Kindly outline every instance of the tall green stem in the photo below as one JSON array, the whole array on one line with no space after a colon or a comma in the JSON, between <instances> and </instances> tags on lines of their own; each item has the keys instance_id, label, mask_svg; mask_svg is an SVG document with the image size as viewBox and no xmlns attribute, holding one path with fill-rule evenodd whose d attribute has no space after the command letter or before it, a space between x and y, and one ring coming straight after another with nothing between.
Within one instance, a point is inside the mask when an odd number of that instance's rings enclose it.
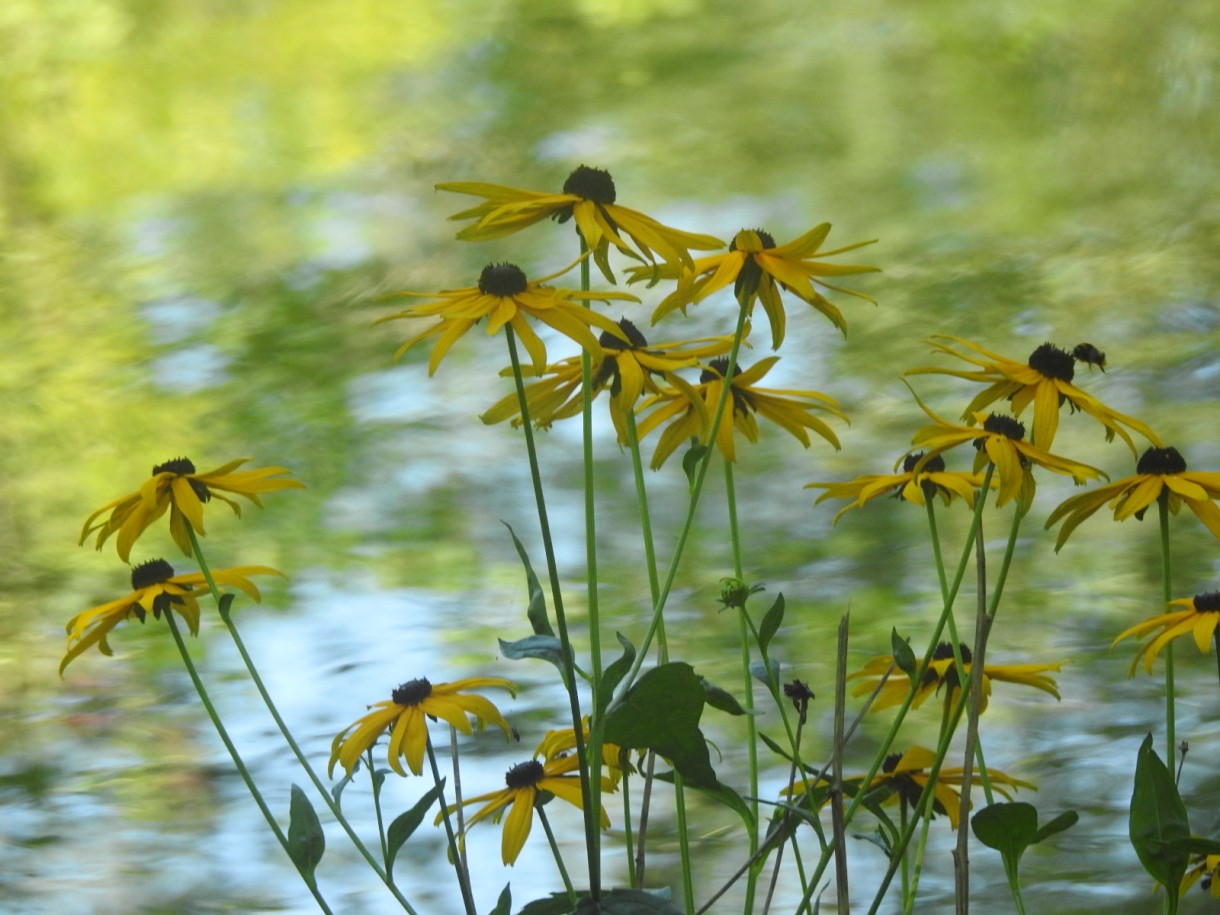
<instances>
[{"instance_id":1,"label":"tall green stem","mask_svg":"<svg viewBox=\"0 0 1220 915\"><path fill-rule=\"evenodd\" d=\"M1173 644L1172 639L1164 648L1165 667L1167 754L1166 759L1172 760L1177 755L1176 738L1175 677ZM1163 491L1157 500L1162 560L1162 613L1172 599L1171 560L1168 515L1168 493Z\"/></svg>"},{"instance_id":2,"label":"tall green stem","mask_svg":"<svg viewBox=\"0 0 1220 915\"><path fill-rule=\"evenodd\" d=\"M458 836L453 828L448 807L445 800L442 780L430 736L426 736L426 751L438 796L443 821L450 850L450 857L453 864L467 915L477 915L467 871L464 866L464 857L460 852L460 844Z\"/></svg>"}]
</instances>

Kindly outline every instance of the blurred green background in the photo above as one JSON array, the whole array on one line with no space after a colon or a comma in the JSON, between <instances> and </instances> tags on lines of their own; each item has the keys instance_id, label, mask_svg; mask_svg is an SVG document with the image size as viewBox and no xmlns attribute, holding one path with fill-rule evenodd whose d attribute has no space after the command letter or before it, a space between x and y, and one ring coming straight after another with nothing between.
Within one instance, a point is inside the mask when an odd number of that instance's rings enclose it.
<instances>
[{"instance_id":1,"label":"blurred green background","mask_svg":"<svg viewBox=\"0 0 1220 915\"><path fill-rule=\"evenodd\" d=\"M560 716L548 669L499 659L495 638L526 635L522 576L502 519L540 556L518 435L476 417L504 392L502 343L472 333L427 380L424 347L391 364L406 326L372 324L391 308L378 294L469 285L492 259L547 273L575 254L571 231L546 225L491 245L457 244L447 218L467 201L432 190L439 180L479 180L552 191L582 162L612 171L622 203L684 228L729 238L741 227L765 226L782 242L828 219L832 245L879 237L859 258L885 272L848 282L880 300L877 308L839 297L851 327L846 341L816 314L794 307L776 387L813 387L837 397L853 419L837 455L820 442L806 452L772 426L737 469L750 576L789 600L782 659L819 694L814 745L828 745L835 625L851 609L854 662L887 651L890 627L924 639L937 588L920 511L883 502L829 524L837 505L815 508L804 483L888 470L922 420L897 373L934 361L921 339L955 332L1019 360L1039 344L1092 342L1109 354L1107 374L1080 372L1086 389L1149 422L1199 470L1219 470L1220 292L1217 95L1220 24L1208 0L1002 3L672 0L381 0L5 0L0 15L0 909L16 912L308 911L307 895L242 792L160 625L120 627L114 660L90 653L56 678L66 620L128 588L116 556L74 544L86 514L139 484L153 464L186 454L204 471L239 456L291 467L309 491L273 495L237 523L213 506L206 545L213 565L268 563L288 573L263 604L238 610L271 687L310 752L324 762L331 736L404 679L507 674L530 688L510 707L523 747L482 740L471 751L488 789ZM1130 643L1108 652L1113 635L1158 609L1156 524L1091 520L1057 556L1041 520L1072 487L1043 479L989 652L995 662L1072 660L1060 678L1063 702L1000 684L984 721L989 763L1035 783L1044 819L1074 806L1082 823L1024 861L1030 910L1149 912L1150 886L1125 838L1134 751L1161 715L1160 676L1126 679ZM679 656L733 690L736 623L716 612L717 579L731 571L719 483L712 485L675 596L671 628ZM639 640L647 601L627 460L603 433L599 456L606 623ZM1185 643L1179 653L1179 736L1191 743L1181 782L1197 834L1220 835L1216 663ZM197 643L201 665L277 811L295 774L213 620ZM557 427L542 443L565 573L577 595L583 560L574 428ZM1173 523L1176 595L1220 588L1220 547L1186 511ZM321 879L337 911L388 912L388 901L334 834ZM738 864L742 839L722 810L698 804L699 887L717 886ZM426 912L457 911L448 886L430 878L443 853L438 830L425 829L408 850L407 890ZM539 840L512 872L487 867L475 888L485 909L510 878L519 903L558 887ZM1132 456L1080 416L1065 419L1055 450L1128 475ZM948 828L937 823L924 879L926 912L952 907ZM662 556L672 539L686 484L675 462L652 476ZM1000 912L1010 906L998 861L976 851L978 906ZM973 393L964 381L917 378L920 394L952 417ZM730 775L743 759L737 722L707 719ZM853 844L855 895L865 897L883 859L865 842ZM723 332L731 304L717 299L694 309L688 331ZM672 822L661 819L654 881L675 880ZM191 568L157 529L132 554ZM499 830L487 825L471 836L494 862ZM984 522L997 551L1007 514ZM963 517L944 530L952 555ZM608 879L626 879L611 851ZM394 784L408 804L418 784ZM1196 888L1185 910L1209 905Z\"/></svg>"}]
</instances>

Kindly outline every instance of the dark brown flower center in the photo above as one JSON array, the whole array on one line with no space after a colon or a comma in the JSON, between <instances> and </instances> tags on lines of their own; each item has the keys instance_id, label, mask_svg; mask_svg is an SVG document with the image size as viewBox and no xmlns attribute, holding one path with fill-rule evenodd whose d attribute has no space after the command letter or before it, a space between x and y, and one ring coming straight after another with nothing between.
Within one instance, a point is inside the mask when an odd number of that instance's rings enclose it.
<instances>
[{"instance_id":1,"label":"dark brown flower center","mask_svg":"<svg viewBox=\"0 0 1220 915\"><path fill-rule=\"evenodd\" d=\"M1074 360L1072 354L1049 343L1044 343L1035 349L1028 359L1028 365L1046 377L1071 382L1074 377Z\"/></svg>"},{"instance_id":2,"label":"dark brown flower center","mask_svg":"<svg viewBox=\"0 0 1220 915\"><path fill-rule=\"evenodd\" d=\"M1150 448L1142 455L1137 464L1137 473L1144 474L1171 475L1184 473L1187 469L1186 462L1178 450L1172 446L1164 448Z\"/></svg>"},{"instance_id":3,"label":"dark brown flower center","mask_svg":"<svg viewBox=\"0 0 1220 915\"><path fill-rule=\"evenodd\" d=\"M505 782L508 789L518 790L535 786L545 776L544 766L536 760L531 760L514 766L505 774Z\"/></svg>"},{"instance_id":4,"label":"dark brown flower center","mask_svg":"<svg viewBox=\"0 0 1220 915\"><path fill-rule=\"evenodd\" d=\"M995 434L1000 434L1013 440L1023 440L1025 433L1025 428L1023 424L1013 418L993 413L987 417L983 424L983 430Z\"/></svg>"},{"instance_id":5,"label":"dark brown flower center","mask_svg":"<svg viewBox=\"0 0 1220 915\"><path fill-rule=\"evenodd\" d=\"M406 707L417 706L432 694L432 685L427 678L417 678L400 685L392 691L391 699L395 704Z\"/></svg>"},{"instance_id":6,"label":"dark brown flower center","mask_svg":"<svg viewBox=\"0 0 1220 915\"><path fill-rule=\"evenodd\" d=\"M883 763L882 771L892 774L895 770L903 755L902 753L893 753L886 757Z\"/></svg>"},{"instance_id":7,"label":"dark brown flower center","mask_svg":"<svg viewBox=\"0 0 1220 915\"><path fill-rule=\"evenodd\" d=\"M602 205L613 204L616 199L616 189L609 171L586 166L582 164L571 173L563 185L563 193L575 195Z\"/></svg>"},{"instance_id":8,"label":"dark brown flower center","mask_svg":"<svg viewBox=\"0 0 1220 915\"><path fill-rule=\"evenodd\" d=\"M486 295L505 297L516 295L526 290L528 286L528 281L523 271L512 263L488 264L482 271L477 284L480 292Z\"/></svg>"},{"instance_id":9,"label":"dark brown flower center","mask_svg":"<svg viewBox=\"0 0 1220 915\"><path fill-rule=\"evenodd\" d=\"M605 348L620 350L643 348L647 346L646 338L630 320L623 318L618 323L619 328L623 331L627 338L626 342L617 336L608 331L604 331L599 337L599 343Z\"/></svg>"},{"instance_id":10,"label":"dark brown flower center","mask_svg":"<svg viewBox=\"0 0 1220 915\"><path fill-rule=\"evenodd\" d=\"M942 455L933 455L923 466L921 473L934 473L945 472L946 466ZM925 453L923 451L906 456L903 461L903 473L909 473L913 472L916 466Z\"/></svg>"},{"instance_id":11,"label":"dark brown flower center","mask_svg":"<svg viewBox=\"0 0 1220 915\"><path fill-rule=\"evenodd\" d=\"M713 381L725 379L729 360L725 357L721 357L712 360L700 374L700 383L706 384ZM749 392L735 386L731 386L734 411L746 414L757 410ZM735 365L732 377L735 378L742 373L742 365Z\"/></svg>"},{"instance_id":12,"label":"dark brown flower center","mask_svg":"<svg viewBox=\"0 0 1220 915\"><path fill-rule=\"evenodd\" d=\"M133 567L131 574L132 589L137 591L166 581L174 575L174 569L168 562L162 559L154 559Z\"/></svg>"},{"instance_id":13,"label":"dark brown flower center","mask_svg":"<svg viewBox=\"0 0 1220 915\"><path fill-rule=\"evenodd\" d=\"M1220 591L1213 591L1194 595L1194 605L1197 612L1220 612Z\"/></svg>"},{"instance_id":14,"label":"dark brown flower center","mask_svg":"<svg viewBox=\"0 0 1220 915\"><path fill-rule=\"evenodd\" d=\"M757 235L761 242L764 249L770 249L776 247L773 236L768 232L759 228L748 230L743 229L742 232L752 231ZM738 250L737 243L737 239L735 236L729 247L730 252Z\"/></svg>"},{"instance_id":15,"label":"dark brown flower center","mask_svg":"<svg viewBox=\"0 0 1220 915\"><path fill-rule=\"evenodd\" d=\"M953 650L951 644L944 642L940 642L932 655L934 660L945 660L953 657ZM963 664L969 664L972 660L972 655L970 649L963 643L959 643L959 650L962 658Z\"/></svg>"},{"instance_id":16,"label":"dark brown flower center","mask_svg":"<svg viewBox=\"0 0 1220 915\"><path fill-rule=\"evenodd\" d=\"M196 473L196 467L190 459L183 457L179 457L153 467L151 475L155 476L160 473L167 472L179 475L187 475Z\"/></svg>"}]
</instances>

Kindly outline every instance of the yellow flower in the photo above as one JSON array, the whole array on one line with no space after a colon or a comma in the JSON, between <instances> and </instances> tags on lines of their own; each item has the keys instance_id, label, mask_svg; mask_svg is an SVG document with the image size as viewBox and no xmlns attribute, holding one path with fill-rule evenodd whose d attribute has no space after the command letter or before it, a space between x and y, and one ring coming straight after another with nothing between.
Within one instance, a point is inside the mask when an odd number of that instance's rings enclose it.
<instances>
[{"instance_id":1,"label":"yellow flower","mask_svg":"<svg viewBox=\"0 0 1220 915\"><path fill-rule=\"evenodd\" d=\"M472 734L472 728L468 716L473 716L480 731L489 723L499 726L508 738L511 732L509 724L491 701L477 694L464 694L465 690L493 687L505 689L515 696L517 687L506 678L476 677L432 685L426 678L413 679L392 690L391 700L378 702L371 706L372 710L334 737L327 773L332 775L336 762L341 763L350 776L361 757L387 729L392 727L387 754L389 765L399 775L406 776L399 757L405 758L411 771L420 776L427 742L427 717L441 718L465 734Z\"/></svg>"},{"instance_id":2,"label":"yellow flower","mask_svg":"<svg viewBox=\"0 0 1220 915\"><path fill-rule=\"evenodd\" d=\"M175 574L169 563L157 558L133 567L131 574L132 592L120 598L98 605L75 616L67 624L67 652L59 667L61 676L69 663L94 645L106 656L114 654L108 643L109 633L121 622L132 617L144 624L149 613L159 619L163 612L174 612L186 621L192 634L198 634L200 612L195 589L206 588L206 580L202 573ZM248 576L258 574L283 574L267 566L245 566L211 571L217 586L233 586L243 591L256 601L261 600L261 594Z\"/></svg>"},{"instance_id":3,"label":"yellow flower","mask_svg":"<svg viewBox=\"0 0 1220 915\"><path fill-rule=\"evenodd\" d=\"M726 414L719 425L716 445L728 461L736 461L734 429L751 442L758 442L759 432L756 415L764 417L782 427L808 448L811 444L807 429L812 430L838 449L839 441L829 426L813 414L815 410L828 413L846 421L847 417L831 397L814 391L760 388L755 386L770 370L780 358L774 356L763 359L748 370L736 365L731 384L730 404L726 405ZM638 426L641 439L658 426L669 423L662 433L651 462L652 469L657 469L680 444L694 436L706 443L710 418L719 402L727 369L727 358L712 361L702 373L699 384L691 387L704 404L702 411L696 408L687 392L677 388L666 389L645 401L640 411L653 410Z\"/></svg>"},{"instance_id":4,"label":"yellow flower","mask_svg":"<svg viewBox=\"0 0 1220 915\"><path fill-rule=\"evenodd\" d=\"M816 500L815 505L829 498L853 499L833 518L835 524L846 511L886 494L923 506L927 499L939 495L947 506L955 495L961 497L969 507L973 507L974 491L982 485L983 475L979 473L949 472L942 457L938 455L931 458L917 470L924 453L907 454L902 460L902 472L888 475L876 474L863 475L850 482L832 483L815 482L806 484L805 488L819 488L827 490Z\"/></svg>"},{"instance_id":5,"label":"yellow flower","mask_svg":"<svg viewBox=\"0 0 1220 915\"><path fill-rule=\"evenodd\" d=\"M1201 888L1209 893L1213 898L1220 899L1220 853L1211 855L1201 855L1194 859L1192 865L1183 876L1180 886L1180 893L1184 894L1193 884L1202 878Z\"/></svg>"},{"instance_id":6,"label":"yellow flower","mask_svg":"<svg viewBox=\"0 0 1220 915\"><path fill-rule=\"evenodd\" d=\"M1013 415L1019 417L1032 402L1034 415L1031 443L1046 450L1051 448L1058 428L1060 407L1065 403L1090 415L1105 427L1107 440L1112 440L1117 433L1135 453L1135 444L1123 425L1129 427L1159 446L1161 441L1145 423L1109 408L1099 400L1072 384L1077 360L1096 363L1097 356L1104 364L1104 356L1089 344L1080 344L1072 354L1049 343L1038 345L1025 364L1006 358L959 337L943 335L927 341L934 350L956 357L980 367L973 371L921 366L903 374L946 374L989 385L970 402L963 414L967 422L977 413L998 400L1011 400ZM953 341L973 352L960 352L941 340Z\"/></svg>"},{"instance_id":7,"label":"yellow flower","mask_svg":"<svg viewBox=\"0 0 1220 915\"><path fill-rule=\"evenodd\" d=\"M991 691L992 681L1011 682L1039 689L1059 699L1060 695L1051 672L1058 672L1067 661L1050 664L1018 664L1000 665L984 664L982 684L983 705L980 711L985 710ZM945 683L955 692L960 686L951 645L943 642L938 645L912 702L913 707L918 708L931 694L938 692ZM871 658L859 671L849 675L848 679L865 678L852 690L855 696L870 695L885 674L890 670L895 660L889 655ZM910 681L907 675L895 669L885 681L871 707L874 712L903 703L910 688ZM965 672L969 674L972 667L972 652L962 643L959 648Z\"/></svg>"},{"instance_id":8,"label":"yellow flower","mask_svg":"<svg viewBox=\"0 0 1220 915\"><path fill-rule=\"evenodd\" d=\"M673 310L696 304L732 283L736 299L751 312L755 301L761 301L771 326L773 349L778 349L784 338L786 318L780 294L781 288L794 294L820 312L845 334L846 322L841 312L820 293L814 283L816 277L819 285L877 304L869 296L826 283L823 278L879 271L875 266L835 264L813 259L833 256L874 243L875 239L828 251L819 251L832 226L825 222L788 243L777 247L770 233L760 229L743 230L736 235L727 253L696 259L692 269L669 264L653 267L644 266L631 268L629 282L667 278L678 280L677 288L661 302L652 317L653 324Z\"/></svg>"},{"instance_id":9,"label":"yellow flower","mask_svg":"<svg viewBox=\"0 0 1220 915\"><path fill-rule=\"evenodd\" d=\"M532 361L535 374L540 373L546 364L546 347L525 318L532 317L571 339L597 358L601 358L601 348L589 327L594 325L617 336L620 332L614 322L582 305L578 301L638 300L629 294L612 292L590 292L547 287L545 282L568 271L572 266L531 282L516 264L489 264L483 269L476 286L430 293L399 291L390 296L418 297L432 300L380 319L376 323L405 318L440 316L441 321L404 342L394 353L394 359L400 358L411 346L428 337L438 336L429 359L429 375L434 374L448 349L481 319L487 318L486 332L493 336L508 324L520 338Z\"/></svg>"},{"instance_id":10,"label":"yellow flower","mask_svg":"<svg viewBox=\"0 0 1220 915\"><path fill-rule=\"evenodd\" d=\"M1025 426L1011 417L995 414L975 413L972 418L977 425L969 426L950 423L937 415L916 398L921 408L935 422L918 431L912 439L912 445L924 448L924 455L912 470L919 471L934 457L953 447L968 442L973 443L977 451L973 469L979 473L989 462L995 465L1000 484L996 505L1000 508L1010 500L1017 499L1022 512L1027 511L1034 494L1034 482L1030 468L1036 465L1058 474L1070 475L1077 484L1106 475L1099 469L1052 454L1024 440Z\"/></svg>"},{"instance_id":11,"label":"yellow flower","mask_svg":"<svg viewBox=\"0 0 1220 915\"><path fill-rule=\"evenodd\" d=\"M1190 472L1183 457L1175 447L1151 447L1139 459L1135 474L1065 500L1048 517L1045 527L1049 528L1062 519L1066 519L1058 536L1055 549L1059 550L1077 526L1108 502L1113 510L1115 520L1121 521L1133 515L1141 521L1146 510L1159 499L1166 498L1170 513L1177 515L1183 501L1215 537L1220 538L1220 510L1213 501L1220 493L1220 472Z\"/></svg>"},{"instance_id":12,"label":"yellow flower","mask_svg":"<svg viewBox=\"0 0 1220 915\"><path fill-rule=\"evenodd\" d=\"M608 264L607 254L610 244L629 257L655 261L654 253L667 263L691 266L689 249L711 250L724 245L720 239L670 228L639 212L616 204L616 190L610 174L606 171L581 165L569 175L560 194L537 192L478 182L449 182L436 185L437 189L486 198L485 202L451 216L451 220L476 220L458 233L458 239L480 241L506 236L549 217L561 223L572 220L603 274L611 284L615 281Z\"/></svg>"},{"instance_id":13,"label":"yellow flower","mask_svg":"<svg viewBox=\"0 0 1220 915\"><path fill-rule=\"evenodd\" d=\"M1128 675L1133 675L1140 659L1144 659L1147 671L1151 674L1154 661L1163 648L1176 638L1191 635L1201 653L1207 654L1220 626L1220 592L1213 591L1171 601L1168 605L1184 608L1150 618L1123 631L1113 642L1111 647L1131 636L1142 637L1159 629L1159 634L1143 644L1132 661Z\"/></svg>"},{"instance_id":14,"label":"yellow flower","mask_svg":"<svg viewBox=\"0 0 1220 915\"><path fill-rule=\"evenodd\" d=\"M560 759L573 754L576 748L575 731L572 727L547 731L534 752L534 758L541 758L544 763ZM602 761L608 776L616 786L624 770L631 770L620 747L614 744L602 743ZM582 731L586 747L589 739L589 720L586 715L582 720Z\"/></svg>"},{"instance_id":15,"label":"yellow flower","mask_svg":"<svg viewBox=\"0 0 1220 915\"><path fill-rule=\"evenodd\" d=\"M531 831L534 808L545 791L560 798L580 809L584 809L580 778L572 773L578 769L578 761L574 754L540 762L536 758L517 765L506 772L504 789L464 799L460 805L449 806L447 813L472 804L484 804L465 822L467 831L479 821L489 817L497 823L508 809L502 833L502 862L512 866L519 855ZM604 807L599 811L602 829L609 828L610 822ZM602 778L603 791L613 791L615 786L609 779ZM435 822L440 823L444 813L437 815Z\"/></svg>"},{"instance_id":16,"label":"yellow flower","mask_svg":"<svg viewBox=\"0 0 1220 915\"><path fill-rule=\"evenodd\" d=\"M184 456L153 467L151 477L137 490L103 506L88 517L83 526L79 543L83 543L93 532L97 531L96 548L100 550L107 539L117 531L117 553L124 562L128 561L131 547L142 533L171 508L170 530L174 540L187 557L193 554L187 528L188 522L198 535L206 535L203 520L203 506L214 497L228 504L239 517L242 509L238 503L219 493L223 491L243 496L261 507L260 493L292 488L304 489L304 484L296 480L282 478L289 470L282 467L270 467L241 471L235 469L252 458L237 459L207 473L197 473L193 463ZM104 520L96 520L108 510L110 516Z\"/></svg>"},{"instance_id":17,"label":"yellow flower","mask_svg":"<svg viewBox=\"0 0 1220 915\"><path fill-rule=\"evenodd\" d=\"M631 321L623 319L617 323L624 338L603 332L599 341L603 349L603 359L592 369L593 398L608 387L611 393L610 412L621 443L628 440L626 416L645 392L655 394L662 392L655 379L661 379L688 395L688 400L698 409L703 405L701 400L677 373L679 369L696 366L700 359L725 353L731 348L731 338L720 337L651 345ZM578 415L584 405L581 393L582 370L580 357L572 357L547 367L543 378L526 386L525 393L532 420L538 427L548 427L556 420ZM489 425L515 416L514 424L519 423L520 405L514 392L500 400L480 417Z\"/></svg>"}]
</instances>

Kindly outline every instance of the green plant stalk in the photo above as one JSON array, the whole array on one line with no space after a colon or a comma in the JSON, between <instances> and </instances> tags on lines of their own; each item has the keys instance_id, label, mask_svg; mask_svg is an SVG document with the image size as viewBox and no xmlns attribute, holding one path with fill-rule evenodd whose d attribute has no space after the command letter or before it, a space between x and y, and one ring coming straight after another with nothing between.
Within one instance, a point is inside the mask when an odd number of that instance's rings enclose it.
<instances>
[{"instance_id":1,"label":"green plant stalk","mask_svg":"<svg viewBox=\"0 0 1220 915\"><path fill-rule=\"evenodd\" d=\"M199 567L220 613L221 621L227 629L253 683L272 718L296 759L317 790L329 810L348 837L356 850L402 907L412 915L416 912L389 875L389 871L378 864L377 860L357 834L331 793L314 770L279 712L249 653L233 619L233 612L224 608L221 602L221 591L216 586L216 582L193 527L188 522L187 533ZM381 808L376 813L381 817Z\"/></svg>"},{"instance_id":2,"label":"green plant stalk","mask_svg":"<svg viewBox=\"0 0 1220 915\"><path fill-rule=\"evenodd\" d=\"M740 306L721 395L713 416L708 438L708 447L699 464L688 502L688 507L659 596L654 603L653 611L645 637L630 668L616 689L607 711L617 708L639 675L649 648L660 624L665 603L672 588L691 528L713 453L716 449L716 438L729 397L731 386L729 382L733 373L744 333L747 310Z\"/></svg>"},{"instance_id":3,"label":"green plant stalk","mask_svg":"<svg viewBox=\"0 0 1220 915\"><path fill-rule=\"evenodd\" d=\"M464 835L466 827L464 817L463 797L461 781L460 762L458 747L457 729L451 724L449 727L450 761L453 780L455 812L458 835ZM459 843L458 849L463 872L469 874L468 862L464 843Z\"/></svg>"},{"instance_id":4,"label":"green plant stalk","mask_svg":"<svg viewBox=\"0 0 1220 915\"><path fill-rule=\"evenodd\" d=\"M463 865L464 859L459 850L459 841L452 825L449 809L445 800L440 773L430 735L426 735L426 751L435 785L438 792L438 800L449 846L449 856L454 867L467 915L477 915L469 880L469 876Z\"/></svg>"},{"instance_id":5,"label":"green plant stalk","mask_svg":"<svg viewBox=\"0 0 1220 915\"><path fill-rule=\"evenodd\" d=\"M374 765L374 759L371 744L366 750L364 754L370 777L374 810L382 856L382 860L388 874L390 866L389 852L382 809L380 801L380 791L382 780L377 777Z\"/></svg>"},{"instance_id":6,"label":"green plant stalk","mask_svg":"<svg viewBox=\"0 0 1220 915\"><path fill-rule=\"evenodd\" d=\"M629 788L630 780L628 773L624 771L622 775L621 789L624 829L624 849L628 872L628 886L636 889L636 877L634 837L633 833L631 799Z\"/></svg>"},{"instance_id":7,"label":"green plant stalk","mask_svg":"<svg viewBox=\"0 0 1220 915\"><path fill-rule=\"evenodd\" d=\"M850 915L846 836L846 824L843 817L842 793L843 789L843 760L845 745L844 731L845 715L849 614L844 614L840 620L837 643L835 689L833 720L831 795L831 810L836 862L836 889L839 915Z\"/></svg>"},{"instance_id":8,"label":"green plant stalk","mask_svg":"<svg viewBox=\"0 0 1220 915\"><path fill-rule=\"evenodd\" d=\"M164 615L193 685L208 716L230 755L235 767L269 826L288 856L292 860L287 838L269 809L225 727L200 678L179 630L172 610L167 610ZM293 862L321 910L330 915L331 911L316 884L316 880L308 876Z\"/></svg>"},{"instance_id":9,"label":"green plant stalk","mask_svg":"<svg viewBox=\"0 0 1220 915\"><path fill-rule=\"evenodd\" d=\"M971 523L958 565L946 596L941 616L934 630L928 649L911 681L911 687L883 740L866 776L862 780L862 785L870 785L881 766L915 696L916 688L929 664L956 599L980 527L982 511L995 468L989 463L975 505ZM832 842L822 853L800 907L804 910L810 906L812 893L829 863L834 847ZM850 824L866 793L863 789L854 797L845 814L845 822Z\"/></svg>"},{"instance_id":10,"label":"green plant stalk","mask_svg":"<svg viewBox=\"0 0 1220 915\"><path fill-rule=\"evenodd\" d=\"M650 593L650 597L655 607L660 599L660 586L648 498L634 410L625 411L629 448L631 456ZM694 912L694 900L692 871L684 785L682 777L675 770L674 777L675 801L685 910L688 915ZM660 664L668 662L668 649L663 612L658 621L656 635ZM640 831L641 861L645 839L644 822L642 818ZM645 804L650 798L650 792L645 794ZM652 759L650 750L650 777Z\"/></svg>"},{"instance_id":11,"label":"green plant stalk","mask_svg":"<svg viewBox=\"0 0 1220 915\"><path fill-rule=\"evenodd\" d=\"M916 846L913 865L910 875L907 874L908 862L904 860L903 864L902 885L903 913L907 915L913 911L914 902L918 892L918 887L922 874L922 870L930 828L931 817L926 817L921 824L919 839ZM953 698L958 694L957 690L946 689L941 705L940 734L944 734L946 730L951 727L951 716L953 705Z\"/></svg>"},{"instance_id":12,"label":"green plant stalk","mask_svg":"<svg viewBox=\"0 0 1220 915\"><path fill-rule=\"evenodd\" d=\"M766 899L764 905L764 915L769 911L771 903L778 880L783 850L782 845L777 852ZM796 840L795 831L791 840L803 892L806 888L804 869L799 854L799 844ZM794 753L789 772L788 784L794 786L798 773L806 778L803 768L798 763L799 756ZM799 746L804 725L807 719L807 712L798 716L795 734L795 744ZM788 811L784 811L783 816L785 826L787 821L793 815ZM808 783L806 779L806 791L808 791Z\"/></svg>"},{"instance_id":13,"label":"green plant stalk","mask_svg":"<svg viewBox=\"0 0 1220 915\"><path fill-rule=\"evenodd\" d=\"M738 622L744 706L746 718L750 798L750 808L755 824L749 835L749 851L751 856L758 852L759 782L756 723L752 675L750 671L750 627L744 602L738 609ZM741 548L732 462L725 457L723 461L726 499L734 572L737 582L744 582L744 567ZM762 860L748 871L743 911L748 915L753 909L758 879L761 872ZM725 380L726 389L730 389L731 367ZM771 676L768 666L768 681ZM725 409L733 410L731 405Z\"/></svg>"},{"instance_id":14,"label":"green plant stalk","mask_svg":"<svg viewBox=\"0 0 1220 915\"><path fill-rule=\"evenodd\" d=\"M579 697L576 686L575 660L568 627L542 483L531 419L514 332L507 323L504 328L520 410L541 534L543 543L564 664L564 685L568 695L580 776L591 899L597 901L600 897L600 868L598 807L593 807L593 787L590 781L591 767L583 729Z\"/></svg>"},{"instance_id":15,"label":"green plant stalk","mask_svg":"<svg viewBox=\"0 0 1220 915\"><path fill-rule=\"evenodd\" d=\"M565 865L552 829L542 804L535 802L535 810L543 827L571 904L575 905L577 901L577 895Z\"/></svg>"},{"instance_id":16,"label":"green plant stalk","mask_svg":"<svg viewBox=\"0 0 1220 915\"><path fill-rule=\"evenodd\" d=\"M219 589L213 577L193 526L187 522L186 527L194 555L211 593L218 607L220 617L230 634L251 679L285 741L323 800L358 852L404 909L415 915L415 911L389 875L388 868L384 869L356 833L339 806L306 757L281 716L240 636L230 610L224 609Z\"/></svg>"},{"instance_id":17,"label":"green plant stalk","mask_svg":"<svg viewBox=\"0 0 1220 915\"><path fill-rule=\"evenodd\" d=\"M1175 673L1173 643L1171 640L1164 648L1165 667L1167 759L1171 760L1177 755L1176 740ZM1162 613L1172 599L1171 555L1170 551L1168 497L1166 491L1162 491L1157 500L1162 561Z\"/></svg>"}]
</instances>

